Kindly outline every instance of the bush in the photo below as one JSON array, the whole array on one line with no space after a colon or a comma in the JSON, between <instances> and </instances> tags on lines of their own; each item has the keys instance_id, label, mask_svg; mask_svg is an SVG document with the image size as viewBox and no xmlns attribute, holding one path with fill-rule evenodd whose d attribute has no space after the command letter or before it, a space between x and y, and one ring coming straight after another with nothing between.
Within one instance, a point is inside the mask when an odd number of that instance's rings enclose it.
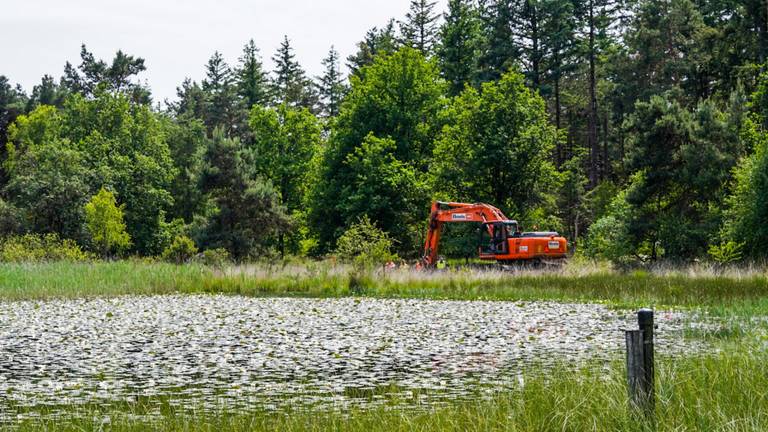
<instances>
[{"instance_id":1,"label":"bush","mask_svg":"<svg viewBox=\"0 0 768 432\"><path fill-rule=\"evenodd\" d=\"M72 240L66 239L60 239L57 234L26 234L26 235L7 237L0 245L0 261L5 262L28 262L61 261L80 262L92 259L91 255L81 249L79 245Z\"/></svg>"},{"instance_id":2,"label":"bush","mask_svg":"<svg viewBox=\"0 0 768 432\"><path fill-rule=\"evenodd\" d=\"M604 216L596 221L590 228L585 244L584 253L587 257L608 259L613 262L624 262L633 252L633 247L629 238L627 227L625 223L614 216Z\"/></svg>"},{"instance_id":3,"label":"bush","mask_svg":"<svg viewBox=\"0 0 768 432\"><path fill-rule=\"evenodd\" d=\"M226 249L220 248L216 248L218 249L206 250L200 255L199 259L201 263L208 266L220 268L231 262L231 258L229 253Z\"/></svg>"},{"instance_id":4,"label":"bush","mask_svg":"<svg viewBox=\"0 0 768 432\"><path fill-rule=\"evenodd\" d=\"M377 227L367 216L363 216L338 239L336 253L341 260L363 266L383 264L397 259L397 255L392 252L393 242L387 233Z\"/></svg>"},{"instance_id":5,"label":"bush","mask_svg":"<svg viewBox=\"0 0 768 432\"><path fill-rule=\"evenodd\" d=\"M722 244L710 246L708 252L711 258L717 263L725 265L741 261L742 257L742 251L745 243L738 243L731 241L729 241Z\"/></svg>"},{"instance_id":6,"label":"bush","mask_svg":"<svg viewBox=\"0 0 768 432\"><path fill-rule=\"evenodd\" d=\"M164 260L178 264L181 264L189 261L197 254L198 250L193 241L188 237L184 235L177 235L174 239L171 245L166 248L162 253L162 257Z\"/></svg>"}]
</instances>

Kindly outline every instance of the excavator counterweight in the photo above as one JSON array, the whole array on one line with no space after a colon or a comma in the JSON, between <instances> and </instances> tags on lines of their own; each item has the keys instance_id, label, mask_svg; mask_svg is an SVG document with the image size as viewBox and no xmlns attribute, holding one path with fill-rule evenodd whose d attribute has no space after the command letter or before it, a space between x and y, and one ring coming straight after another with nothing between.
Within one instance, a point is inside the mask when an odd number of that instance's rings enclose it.
<instances>
[{"instance_id":1,"label":"excavator counterweight","mask_svg":"<svg viewBox=\"0 0 768 432\"><path fill-rule=\"evenodd\" d=\"M482 224L482 233L488 236L482 237L478 249L479 259L496 261L501 263L534 262L567 258L567 240L555 232L521 232L518 222L509 219L496 207L481 203L470 204L466 203L434 202L432 206L422 260L424 267L434 267L438 259L439 246L443 225L447 223L464 223L473 222Z\"/></svg>"}]
</instances>

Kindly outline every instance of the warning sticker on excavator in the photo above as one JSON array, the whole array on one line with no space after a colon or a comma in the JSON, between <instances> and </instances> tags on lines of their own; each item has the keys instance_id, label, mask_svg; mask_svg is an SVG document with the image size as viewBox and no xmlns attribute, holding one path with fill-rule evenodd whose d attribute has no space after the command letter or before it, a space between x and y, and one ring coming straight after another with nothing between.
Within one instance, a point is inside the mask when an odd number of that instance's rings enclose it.
<instances>
[{"instance_id":1,"label":"warning sticker on excavator","mask_svg":"<svg viewBox=\"0 0 768 432\"><path fill-rule=\"evenodd\" d=\"M452 216L452 220L467 220L467 215L465 214L453 214Z\"/></svg>"}]
</instances>

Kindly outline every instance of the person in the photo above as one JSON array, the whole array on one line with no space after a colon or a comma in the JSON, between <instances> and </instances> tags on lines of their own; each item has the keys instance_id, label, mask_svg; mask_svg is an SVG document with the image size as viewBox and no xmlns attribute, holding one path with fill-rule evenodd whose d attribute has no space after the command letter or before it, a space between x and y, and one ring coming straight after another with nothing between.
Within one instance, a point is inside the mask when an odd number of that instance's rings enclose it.
<instances>
[{"instance_id":1,"label":"person","mask_svg":"<svg viewBox=\"0 0 768 432\"><path fill-rule=\"evenodd\" d=\"M443 257L440 257L437 262L436 265L436 269L439 270L444 270L446 267L446 263Z\"/></svg>"}]
</instances>

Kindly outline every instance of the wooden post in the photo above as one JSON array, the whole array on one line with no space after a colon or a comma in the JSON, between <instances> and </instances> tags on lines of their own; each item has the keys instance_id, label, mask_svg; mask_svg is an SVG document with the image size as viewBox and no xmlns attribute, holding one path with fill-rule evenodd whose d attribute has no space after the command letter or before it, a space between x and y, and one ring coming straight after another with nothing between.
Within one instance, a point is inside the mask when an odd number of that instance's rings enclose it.
<instances>
[{"instance_id":1,"label":"wooden post","mask_svg":"<svg viewBox=\"0 0 768 432\"><path fill-rule=\"evenodd\" d=\"M643 369L644 371L643 382L645 393L647 397L647 408L650 412L654 412L655 402L655 388L654 383L655 379L654 356L654 314L653 310L647 309L641 309L638 313L638 324L643 333Z\"/></svg>"},{"instance_id":2,"label":"wooden post","mask_svg":"<svg viewBox=\"0 0 768 432\"><path fill-rule=\"evenodd\" d=\"M647 416L652 416L654 412L655 401L654 390L654 377L653 316L653 310L643 309L638 312L638 323L641 330L628 330L625 334L627 350L626 356L627 366L627 378L630 400L633 407L644 411Z\"/></svg>"},{"instance_id":3,"label":"wooden post","mask_svg":"<svg viewBox=\"0 0 768 432\"><path fill-rule=\"evenodd\" d=\"M631 405L635 408L643 407L645 402L644 393L644 388L642 381L644 376L643 349L643 334L642 330L627 330L625 334L627 349L626 355L627 369L627 380Z\"/></svg>"}]
</instances>

